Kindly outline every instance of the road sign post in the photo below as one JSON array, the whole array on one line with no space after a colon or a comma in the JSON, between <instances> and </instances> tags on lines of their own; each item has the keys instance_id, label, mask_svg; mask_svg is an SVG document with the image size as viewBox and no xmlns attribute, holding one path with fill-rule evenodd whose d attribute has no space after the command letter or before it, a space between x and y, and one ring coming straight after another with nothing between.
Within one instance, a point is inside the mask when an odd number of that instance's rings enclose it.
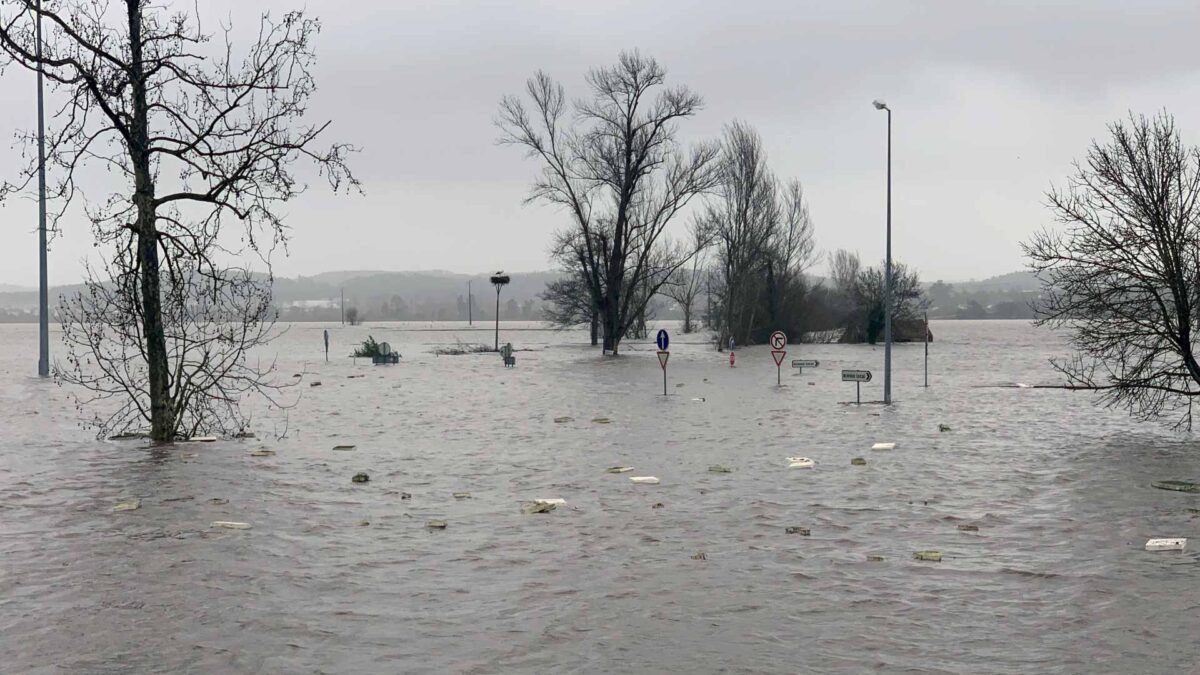
<instances>
[{"instance_id":1,"label":"road sign post","mask_svg":"<svg viewBox=\"0 0 1200 675\"><path fill-rule=\"evenodd\" d=\"M861 383L866 382L870 382L872 378L871 372L864 370L851 370L843 369L841 373L843 381L852 381L856 383L856 404L861 405Z\"/></svg>"},{"instance_id":2,"label":"road sign post","mask_svg":"<svg viewBox=\"0 0 1200 675\"><path fill-rule=\"evenodd\" d=\"M329 333L328 329L324 329L324 341L326 361L328 364L329 344Z\"/></svg>"},{"instance_id":3,"label":"road sign post","mask_svg":"<svg viewBox=\"0 0 1200 675\"><path fill-rule=\"evenodd\" d=\"M770 337L771 352L777 366L777 386L781 386L781 365L786 355L787 335L782 331L777 330L772 333Z\"/></svg>"},{"instance_id":4,"label":"road sign post","mask_svg":"<svg viewBox=\"0 0 1200 675\"><path fill-rule=\"evenodd\" d=\"M656 343L658 347L657 355L663 372L664 396L667 396L667 364L670 354L668 350L669 346L669 333L664 329L660 329L657 334L656 339Z\"/></svg>"}]
</instances>

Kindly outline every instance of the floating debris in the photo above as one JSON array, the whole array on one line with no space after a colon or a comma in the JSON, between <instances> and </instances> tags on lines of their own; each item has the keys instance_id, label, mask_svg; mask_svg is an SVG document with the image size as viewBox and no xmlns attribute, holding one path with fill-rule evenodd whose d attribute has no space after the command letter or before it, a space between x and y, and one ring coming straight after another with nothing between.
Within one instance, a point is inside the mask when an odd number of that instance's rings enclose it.
<instances>
[{"instance_id":1,"label":"floating debris","mask_svg":"<svg viewBox=\"0 0 1200 675\"><path fill-rule=\"evenodd\" d=\"M733 469L729 467L721 465L710 465L707 470L712 473L732 473Z\"/></svg>"},{"instance_id":2,"label":"floating debris","mask_svg":"<svg viewBox=\"0 0 1200 675\"><path fill-rule=\"evenodd\" d=\"M1151 486L1159 489L1193 493L1200 492L1200 484L1184 481L1165 480L1163 481L1152 481Z\"/></svg>"},{"instance_id":3,"label":"floating debris","mask_svg":"<svg viewBox=\"0 0 1200 675\"><path fill-rule=\"evenodd\" d=\"M149 432L143 431L138 431L134 432L124 432L108 437L108 440L113 441L140 439L148 439L150 436Z\"/></svg>"},{"instance_id":4,"label":"floating debris","mask_svg":"<svg viewBox=\"0 0 1200 675\"><path fill-rule=\"evenodd\" d=\"M813 468L815 464L814 460L804 457L790 457L786 459L789 461L788 468Z\"/></svg>"},{"instance_id":5,"label":"floating debris","mask_svg":"<svg viewBox=\"0 0 1200 675\"><path fill-rule=\"evenodd\" d=\"M322 382L320 381L312 381L314 382L310 382L310 387L315 387L322 386Z\"/></svg>"},{"instance_id":6,"label":"floating debris","mask_svg":"<svg viewBox=\"0 0 1200 675\"><path fill-rule=\"evenodd\" d=\"M347 376L347 379L350 379L365 378L365 374L357 374L355 375L351 375Z\"/></svg>"},{"instance_id":7,"label":"floating debris","mask_svg":"<svg viewBox=\"0 0 1200 675\"><path fill-rule=\"evenodd\" d=\"M140 509L141 503L140 499L133 499L131 500L119 503L112 507L112 511L116 512Z\"/></svg>"},{"instance_id":8,"label":"floating debris","mask_svg":"<svg viewBox=\"0 0 1200 675\"><path fill-rule=\"evenodd\" d=\"M938 426L939 432L947 432L951 431L951 427L949 425L943 424L939 424Z\"/></svg>"},{"instance_id":9,"label":"floating debris","mask_svg":"<svg viewBox=\"0 0 1200 675\"><path fill-rule=\"evenodd\" d=\"M683 383L678 383L674 386L677 388L681 388L685 386L685 384Z\"/></svg>"},{"instance_id":10,"label":"floating debris","mask_svg":"<svg viewBox=\"0 0 1200 675\"><path fill-rule=\"evenodd\" d=\"M209 504L216 505L225 505L229 503L229 500L224 498L213 498L209 500Z\"/></svg>"},{"instance_id":11,"label":"floating debris","mask_svg":"<svg viewBox=\"0 0 1200 675\"><path fill-rule=\"evenodd\" d=\"M1187 542L1187 538L1161 538L1159 539L1149 539L1145 545L1145 550L1150 551L1181 551L1185 550Z\"/></svg>"},{"instance_id":12,"label":"floating debris","mask_svg":"<svg viewBox=\"0 0 1200 675\"><path fill-rule=\"evenodd\" d=\"M865 559L869 562L882 562L885 560L884 556L875 554L868 554Z\"/></svg>"},{"instance_id":13,"label":"floating debris","mask_svg":"<svg viewBox=\"0 0 1200 675\"><path fill-rule=\"evenodd\" d=\"M880 443L875 443L871 449L877 451L887 451L894 450L897 444L893 442L882 442Z\"/></svg>"},{"instance_id":14,"label":"floating debris","mask_svg":"<svg viewBox=\"0 0 1200 675\"><path fill-rule=\"evenodd\" d=\"M560 424L565 423L573 422L573 418L569 416L563 416L554 418L554 423Z\"/></svg>"},{"instance_id":15,"label":"floating debris","mask_svg":"<svg viewBox=\"0 0 1200 675\"><path fill-rule=\"evenodd\" d=\"M654 509L658 509L665 508L665 505L661 502L657 502L650 508Z\"/></svg>"},{"instance_id":16,"label":"floating debris","mask_svg":"<svg viewBox=\"0 0 1200 675\"><path fill-rule=\"evenodd\" d=\"M957 527L958 530L964 532L978 532L980 528L976 525L972 524L959 524Z\"/></svg>"},{"instance_id":17,"label":"floating debris","mask_svg":"<svg viewBox=\"0 0 1200 675\"><path fill-rule=\"evenodd\" d=\"M370 479L368 474L364 472L357 472L352 478L352 482L357 483L367 483Z\"/></svg>"},{"instance_id":18,"label":"floating debris","mask_svg":"<svg viewBox=\"0 0 1200 675\"><path fill-rule=\"evenodd\" d=\"M335 451L352 451L356 449L356 445L335 445L332 449Z\"/></svg>"},{"instance_id":19,"label":"floating debris","mask_svg":"<svg viewBox=\"0 0 1200 675\"><path fill-rule=\"evenodd\" d=\"M931 561L938 562L942 561L942 553L934 550L923 550L914 552L913 558L920 561Z\"/></svg>"},{"instance_id":20,"label":"floating debris","mask_svg":"<svg viewBox=\"0 0 1200 675\"><path fill-rule=\"evenodd\" d=\"M859 457L855 457L850 460L850 464L856 466L865 466L867 463L865 458Z\"/></svg>"},{"instance_id":21,"label":"floating debris","mask_svg":"<svg viewBox=\"0 0 1200 675\"><path fill-rule=\"evenodd\" d=\"M267 449L259 449L248 453L253 457L266 457L273 456L277 453L273 450Z\"/></svg>"},{"instance_id":22,"label":"floating debris","mask_svg":"<svg viewBox=\"0 0 1200 675\"><path fill-rule=\"evenodd\" d=\"M302 376L302 374L300 373L296 373L291 377L296 378L301 378Z\"/></svg>"},{"instance_id":23,"label":"floating debris","mask_svg":"<svg viewBox=\"0 0 1200 675\"><path fill-rule=\"evenodd\" d=\"M405 492L401 492L399 496L401 500L410 500L413 496L409 493Z\"/></svg>"},{"instance_id":24,"label":"floating debris","mask_svg":"<svg viewBox=\"0 0 1200 675\"><path fill-rule=\"evenodd\" d=\"M533 514L548 513L558 508L555 504L537 501L530 501L522 504L522 512L525 514Z\"/></svg>"},{"instance_id":25,"label":"floating debris","mask_svg":"<svg viewBox=\"0 0 1200 675\"><path fill-rule=\"evenodd\" d=\"M241 530L250 529L250 524L244 522L230 521L214 521L209 525L212 528L236 529Z\"/></svg>"},{"instance_id":26,"label":"floating debris","mask_svg":"<svg viewBox=\"0 0 1200 675\"><path fill-rule=\"evenodd\" d=\"M601 417L597 417L592 420L591 419L592 423L599 424L608 424L612 422L609 418Z\"/></svg>"},{"instance_id":27,"label":"floating debris","mask_svg":"<svg viewBox=\"0 0 1200 675\"><path fill-rule=\"evenodd\" d=\"M186 439L189 442L194 442L209 443L217 441L217 437L213 436L197 436Z\"/></svg>"},{"instance_id":28,"label":"floating debris","mask_svg":"<svg viewBox=\"0 0 1200 675\"><path fill-rule=\"evenodd\" d=\"M370 525L370 521L368 520L363 520L358 523L359 526L368 526Z\"/></svg>"},{"instance_id":29,"label":"floating debris","mask_svg":"<svg viewBox=\"0 0 1200 675\"><path fill-rule=\"evenodd\" d=\"M633 471L635 467L621 466L614 466L606 469L606 473L615 474L625 473Z\"/></svg>"},{"instance_id":30,"label":"floating debris","mask_svg":"<svg viewBox=\"0 0 1200 675\"><path fill-rule=\"evenodd\" d=\"M698 560L703 561L707 559L704 551L698 551L690 557L694 560Z\"/></svg>"},{"instance_id":31,"label":"floating debris","mask_svg":"<svg viewBox=\"0 0 1200 675\"><path fill-rule=\"evenodd\" d=\"M698 397L696 398L692 398L691 401L696 402L706 402L706 398L702 397Z\"/></svg>"},{"instance_id":32,"label":"floating debris","mask_svg":"<svg viewBox=\"0 0 1200 675\"><path fill-rule=\"evenodd\" d=\"M656 485L660 483L660 481L657 477L651 476L639 476L637 477L631 477L630 479L633 483L638 484L643 484Z\"/></svg>"},{"instance_id":33,"label":"floating debris","mask_svg":"<svg viewBox=\"0 0 1200 675\"><path fill-rule=\"evenodd\" d=\"M786 534L793 534L803 536L810 536L810 529L808 528L796 526L792 526L785 529Z\"/></svg>"},{"instance_id":34,"label":"floating debris","mask_svg":"<svg viewBox=\"0 0 1200 675\"><path fill-rule=\"evenodd\" d=\"M467 499L471 498L471 494L468 492L456 492L451 494L455 499L460 500Z\"/></svg>"},{"instance_id":35,"label":"floating debris","mask_svg":"<svg viewBox=\"0 0 1200 675\"><path fill-rule=\"evenodd\" d=\"M255 433L251 432L242 431L237 433L233 437L236 439L255 439L256 437Z\"/></svg>"},{"instance_id":36,"label":"floating debris","mask_svg":"<svg viewBox=\"0 0 1200 675\"><path fill-rule=\"evenodd\" d=\"M445 529L448 527L448 523L443 520L431 520L427 522L426 527L430 529Z\"/></svg>"},{"instance_id":37,"label":"floating debris","mask_svg":"<svg viewBox=\"0 0 1200 675\"><path fill-rule=\"evenodd\" d=\"M548 504L556 506L565 506L567 502L562 498L548 498L546 499L534 499L533 501L537 503Z\"/></svg>"}]
</instances>

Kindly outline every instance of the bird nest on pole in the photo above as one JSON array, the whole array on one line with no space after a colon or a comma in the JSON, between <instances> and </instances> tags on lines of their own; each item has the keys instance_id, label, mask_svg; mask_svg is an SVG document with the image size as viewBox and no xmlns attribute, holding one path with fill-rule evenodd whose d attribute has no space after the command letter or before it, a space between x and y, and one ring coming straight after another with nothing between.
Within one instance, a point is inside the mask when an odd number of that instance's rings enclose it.
<instances>
[{"instance_id":1,"label":"bird nest on pole","mask_svg":"<svg viewBox=\"0 0 1200 675\"><path fill-rule=\"evenodd\" d=\"M500 286L508 284L510 281L510 276L500 273L490 277L490 281L493 285Z\"/></svg>"}]
</instances>

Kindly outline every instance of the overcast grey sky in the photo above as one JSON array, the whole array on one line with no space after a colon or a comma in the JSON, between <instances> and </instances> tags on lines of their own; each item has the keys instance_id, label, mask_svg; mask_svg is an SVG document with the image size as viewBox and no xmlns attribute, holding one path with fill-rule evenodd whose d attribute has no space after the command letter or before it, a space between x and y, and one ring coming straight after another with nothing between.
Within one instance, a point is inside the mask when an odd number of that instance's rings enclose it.
<instances>
[{"instance_id":1,"label":"overcast grey sky","mask_svg":"<svg viewBox=\"0 0 1200 675\"><path fill-rule=\"evenodd\" d=\"M683 139L715 138L723 124L737 117L758 127L779 176L800 178L807 191L820 249L855 248L870 262L883 257L885 201L885 116L870 105L873 98L886 98L894 112L894 256L916 266L926 280L981 278L1022 268L1019 242L1049 221L1042 202L1049 183L1061 180L1104 125L1130 111L1150 113L1165 108L1176 116L1187 141L1200 139L1200 84L1194 38L1200 26L1200 1L1124 1L901 2L562 1L460 2L449 0L307 0L305 7L323 20L313 117L333 119L329 138L362 146L352 165L364 183L365 197L344 197L315 189L286 208L292 239L289 257L276 259L276 272L288 276L343 269L548 270L547 242L564 217L546 206L521 205L537 166L514 148L497 146L493 121L501 95L521 91L526 78L541 67L579 94L587 68L613 62L620 50L636 48L660 61L672 82L686 84L705 97L705 111L680 127ZM36 285L36 209L26 201L0 209L0 283ZM10 68L0 81L0 138L35 124L33 76ZM51 252L51 283L76 282L92 246L87 225L70 221ZM205 0L199 4L208 27L227 17L245 27L259 10L300 7L296 1ZM15 178L19 152L0 144L0 169Z\"/></svg>"}]
</instances>

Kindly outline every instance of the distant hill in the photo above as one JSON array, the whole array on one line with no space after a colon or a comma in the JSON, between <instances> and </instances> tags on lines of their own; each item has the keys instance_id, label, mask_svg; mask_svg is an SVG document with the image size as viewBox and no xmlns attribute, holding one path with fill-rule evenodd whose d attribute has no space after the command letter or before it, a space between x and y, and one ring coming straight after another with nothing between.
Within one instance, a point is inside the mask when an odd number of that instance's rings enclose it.
<instances>
[{"instance_id":1,"label":"distant hill","mask_svg":"<svg viewBox=\"0 0 1200 675\"><path fill-rule=\"evenodd\" d=\"M1035 292L1041 290L1041 283L1032 271L1017 271L977 281L955 282L953 286L963 292L971 293L978 292Z\"/></svg>"}]
</instances>

